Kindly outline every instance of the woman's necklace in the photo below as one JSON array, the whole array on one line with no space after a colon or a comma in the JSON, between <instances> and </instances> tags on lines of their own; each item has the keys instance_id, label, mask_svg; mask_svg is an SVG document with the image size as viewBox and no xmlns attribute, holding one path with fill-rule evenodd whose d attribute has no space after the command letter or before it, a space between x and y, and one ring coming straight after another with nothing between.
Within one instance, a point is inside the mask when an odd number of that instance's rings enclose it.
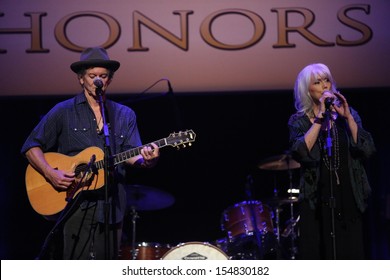
<instances>
[{"instance_id":1,"label":"woman's necklace","mask_svg":"<svg viewBox=\"0 0 390 280\"><path fill-rule=\"evenodd\" d=\"M339 148L340 150L339 139L338 130L335 122L333 120L332 122L331 130L332 138L332 150L333 156L328 156L327 149L326 144L325 146L325 142L322 138L324 137L319 137L319 141L322 148L323 154L323 161L325 165L328 170L331 170L331 166L335 174L336 178L337 185L340 185L340 182L338 174L338 170L340 166L340 159Z\"/></svg>"}]
</instances>

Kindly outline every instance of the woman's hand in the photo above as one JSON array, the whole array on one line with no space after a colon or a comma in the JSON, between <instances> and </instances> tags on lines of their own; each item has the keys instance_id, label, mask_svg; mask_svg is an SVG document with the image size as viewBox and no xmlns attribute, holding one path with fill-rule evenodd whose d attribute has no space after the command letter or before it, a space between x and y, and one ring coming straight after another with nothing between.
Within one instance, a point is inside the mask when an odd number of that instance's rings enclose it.
<instances>
[{"instance_id":1,"label":"woman's hand","mask_svg":"<svg viewBox=\"0 0 390 280\"><path fill-rule=\"evenodd\" d=\"M338 92L334 93L339 101L338 104L334 104L333 106L334 110L338 113L338 115L346 119L348 119L352 117L348 103L346 99L343 95Z\"/></svg>"},{"instance_id":2,"label":"woman's hand","mask_svg":"<svg viewBox=\"0 0 390 280\"><path fill-rule=\"evenodd\" d=\"M335 94L331 93L331 92L327 90L323 92L322 95L319 100L320 104L320 108L319 113L317 116L317 118L323 118L324 114L326 111L326 109L332 109L332 106L334 105L329 106L329 108L327 108L326 101L329 98L333 100L337 99L336 98Z\"/></svg>"}]
</instances>

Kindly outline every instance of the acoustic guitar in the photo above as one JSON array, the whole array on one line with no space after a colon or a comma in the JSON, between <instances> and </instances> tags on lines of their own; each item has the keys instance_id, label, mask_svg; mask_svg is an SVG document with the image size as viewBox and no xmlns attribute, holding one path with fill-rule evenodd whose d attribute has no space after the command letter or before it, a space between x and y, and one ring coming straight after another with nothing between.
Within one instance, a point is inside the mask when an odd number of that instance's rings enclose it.
<instances>
[{"instance_id":1,"label":"acoustic guitar","mask_svg":"<svg viewBox=\"0 0 390 280\"><path fill-rule=\"evenodd\" d=\"M37 171L31 164L27 166L25 179L27 194L31 205L36 212L44 216L50 217L55 215L62 211L71 200L81 191L88 191L100 189L104 184L104 151L98 147L93 146L88 148L73 156L69 156L53 152L44 153L45 158L51 167L62 170L75 172L76 176L75 183L65 191L56 191L53 187L45 178L42 174ZM185 147L187 143L190 147L196 136L192 130L187 130L176 133L172 133L167 137L153 142L159 147L171 146L176 148ZM141 150L145 146L150 146L151 143L131 149L127 151L119 153L113 156L114 167L132 157L139 155Z\"/></svg>"}]
</instances>

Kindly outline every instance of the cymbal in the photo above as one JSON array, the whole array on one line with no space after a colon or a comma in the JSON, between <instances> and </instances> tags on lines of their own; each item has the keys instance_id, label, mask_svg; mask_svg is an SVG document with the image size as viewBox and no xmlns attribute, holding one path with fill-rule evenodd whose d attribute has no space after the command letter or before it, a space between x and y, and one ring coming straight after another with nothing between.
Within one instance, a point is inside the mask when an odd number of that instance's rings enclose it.
<instances>
[{"instance_id":1,"label":"cymbal","mask_svg":"<svg viewBox=\"0 0 390 280\"><path fill-rule=\"evenodd\" d=\"M300 168L300 164L291 157L291 155L287 154L281 154L283 155L274 156L266 159L261 162L258 166L260 169L271 170L288 170Z\"/></svg>"},{"instance_id":2,"label":"cymbal","mask_svg":"<svg viewBox=\"0 0 390 280\"><path fill-rule=\"evenodd\" d=\"M151 187L139 185L125 185L126 194L127 202L127 208L133 208L136 210L141 211L156 210L166 208L172 205L175 201L174 197L170 194L164 191Z\"/></svg>"},{"instance_id":3,"label":"cymbal","mask_svg":"<svg viewBox=\"0 0 390 280\"><path fill-rule=\"evenodd\" d=\"M300 200L296 197L290 196L292 197L273 197L265 200L264 203L270 205L271 207L285 205L285 204L296 203Z\"/></svg>"}]
</instances>

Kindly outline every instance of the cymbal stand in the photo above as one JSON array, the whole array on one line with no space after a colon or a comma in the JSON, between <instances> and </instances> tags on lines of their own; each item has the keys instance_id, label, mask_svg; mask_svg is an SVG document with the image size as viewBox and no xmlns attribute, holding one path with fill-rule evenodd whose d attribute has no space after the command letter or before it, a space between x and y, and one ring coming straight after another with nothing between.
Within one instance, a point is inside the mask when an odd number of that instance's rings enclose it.
<instances>
[{"instance_id":1,"label":"cymbal stand","mask_svg":"<svg viewBox=\"0 0 390 280\"><path fill-rule=\"evenodd\" d=\"M280 244L280 213L282 209L277 205L274 210L275 212L275 226L276 224L275 232L278 245ZM275 185L274 190L274 198L277 198L278 196L278 191Z\"/></svg>"},{"instance_id":2,"label":"cymbal stand","mask_svg":"<svg viewBox=\"0 0 390 280\"><path fill-rule=\"evenodd\" d=\"M132 260L136 260L137 256L136 241L136 219L140 217L139 216L134 206L131 207L132 225L132 244L131 248L132 248L131 254L132 256Z\"/></svg>"},{"instance_id":3,"label":"cymbal stand","mask_svg":"<svg viewBox=\"0 0 390 280\"><path fill-rule=\"evenodd\" d=\"M279 221L280 214L280 210L279 212L280 208L278 206L275 210L275 226L276 224L275 232L274 232L276 236L277 243L280 244L280 219Z\"/></svg>"},{"instance_id":4,"label":"cymbal stand","mask_svg":"<svg viewBox=\"0 0 390 280\"><path fill-rule=\"evenodd\" d=\"M294 210L293 203L290 203L290 209L291 217L290 215L291 223L291 246L290 250L291 255L291 259L295 259L296 257L297 252L297 248L295 245L296 234L295 229L296 223L294 217Z\"/></svg>"},{"instance_id":5,"label":"cymbal stand","mask_svg":"<svg viewBox=\"0 0 390 280\"><path fill-rule=\"evenodd\" d=\"M296 224L294 214L294 205L291 199L290 206L290 213L291 231L291 243L290 254L291 259L295 259L296 258L297 250L295 243L296 236L295 229ZM294 189L293 188L292 181L292 171L290 168L288 169L290 190Z\"/></svg>"},{"instance_id":6,"label":"cymbal stand","mask_svg":"<svg viewBox=\"0 0 390 280\"><path fill-rule=\"evenodd\" d=\"M275 246L276 254L277 259L282 259L283 252L282 246L280 240L281 235L280 230L280 213L284 210L279 206L281 206L279 203L275 203L277 204L272 205L272 209L275 214L274 217L275 225L274 229L274 233L276 237L276 242ZM279 191L277 187L276 178L274 173L274 183L273 198L277 201L278 201L279 195Z\"/></svg>"}]
</instances>

